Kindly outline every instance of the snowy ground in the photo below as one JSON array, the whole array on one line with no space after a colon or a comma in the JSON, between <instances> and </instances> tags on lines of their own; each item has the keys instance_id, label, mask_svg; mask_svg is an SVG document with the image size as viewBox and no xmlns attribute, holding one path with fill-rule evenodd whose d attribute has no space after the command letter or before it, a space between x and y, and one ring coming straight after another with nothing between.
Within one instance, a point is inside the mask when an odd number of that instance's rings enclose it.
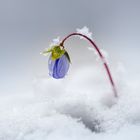
<instances>
[{"instance_id":1,"label":"snowy ground","mask_svg":"<svg viewBox=\"0 0 140 140\"><path fill-rule=\"evenodd\" d=\"M63 80L56 80L47 77L39 78L34 81L34 93L30 93L22 95L17 95L1 96L0 101L0 140L94 140L125 140L123 139L132 140L140 140L140 97L139 92L138 83L133 81L131 83L125 81L118 76L119 78L116 77L118 85L119 97L118 101L113 98L111 89L109 89L109 84L101 75L105 71L99 71L99 69L94 66L94 68L90 67L84 68L82 70L75 72L75 74L69 76Z\"/></svg>"}]
</instances>

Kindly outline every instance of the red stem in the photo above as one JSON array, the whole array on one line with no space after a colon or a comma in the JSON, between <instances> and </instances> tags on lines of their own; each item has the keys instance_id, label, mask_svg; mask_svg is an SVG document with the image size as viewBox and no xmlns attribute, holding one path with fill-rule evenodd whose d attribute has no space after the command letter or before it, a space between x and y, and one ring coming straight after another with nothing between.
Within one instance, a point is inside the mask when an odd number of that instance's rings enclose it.
<instances>
[{"instance_id":1,"label":"red stem","mask_svg":"<svg viewBox=\"0 0 140 140\"><path fill-rule=\"evenodd\" d=\"M69 37L77 35L81 36L87 39L93 46L98 53L100 58L101 58L101 59L103 63L108 76L110 81L110 83L112 87L113 92L115 97L119 97L118 96L115 84L114 83L110 70L108 66L104 57L99 49L95 43L88 37L87 36L80 33L73 33L71 34L70 34L64 38L60 44L60 45L64 47L64 43Z\"/></svg>"}]
</instances>

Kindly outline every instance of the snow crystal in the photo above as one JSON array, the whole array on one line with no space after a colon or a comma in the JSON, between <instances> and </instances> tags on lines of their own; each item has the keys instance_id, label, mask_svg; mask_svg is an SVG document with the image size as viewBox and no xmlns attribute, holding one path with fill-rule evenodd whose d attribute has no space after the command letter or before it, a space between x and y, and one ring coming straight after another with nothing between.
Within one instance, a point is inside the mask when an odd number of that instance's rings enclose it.
<instances>
[{"instance_id":1,"label":"snow crystal","mask_svg":"<svg viewBox=\"0 0 140 140\"><path fill-rule=\"evenodd\" d=\"M88 27L84 26L83 28L79 29L78 28L76 29L77 33L81 33L81 34L85 35L91 39L92 39L92 32L89 32L89 31ZM82 37L80 37L80 39L85 39Z\"/></svg>"},{"instance_id":2,"label":"snow crystal","mask_svg":"<svg viewBox=\"0 0 140 140\"><path fill-rule=\"evenodd\" d=\"M108 58L109 56L107 52L108 51L103 50L105 49L100 49L101 52L105 58Z\"/></svg>"},{"instance_id":3,"label":"snow crystal","mask_svg":"<svg viewBox=\"0 0 140 140\"><path fill-rule=\"evenodd\" d=\"M60 43L60 37L58 35L58 37L53 39L49 46L51 47L55 45L59 45Z\"/></svg>"},{"instance_id":4,"label":"snow crystal","mask_svg":"<svg viewBox=\"0 0 140 140\"><path fill-rule=\"evenodd\" d=\"M97 51L96 52L95 48L91 47L93 48L89 47L88 46L88 50L93 51L97 58L97 61L99 59L99 55ZM106 59L107 58L109 57L109 56L107 52L108 51L103 50L105 49L100 49L100 51Z\"/></svg>"},{"instance_id":5,"label":"snow crystal","mask_svg":"<svg viewBox=\"0 0 140 140\"><path fill-rule=\"evenodd\" d=\"M60 37L58 35L58 37L53 39L51 43L48 45L51 47L57 45L61 44L60 43ZM43 52L39 53L42 55L42 54L46 56L47 56L47 54L43 54ZM44 51L47 51L48 50L48 46L47 49L46 47Z\"/></svg>"},{"instance_id":6,"label":"snow crystal","mask_svg":"<svg viewBox=\"0 0 140 140\"><path fill-rule=\"evenodd\" d=\"M109 55L108 54L105 50L101 49L100 50L100 51L104 57L103 62L104 63L105 63L109 64L108 59ZM100 59L100 57L98 53L95 49L95 48L88 47L89 52L90 51L93 51L96 57L96 61L99 61Z\"/></svg>"}]
</instances>

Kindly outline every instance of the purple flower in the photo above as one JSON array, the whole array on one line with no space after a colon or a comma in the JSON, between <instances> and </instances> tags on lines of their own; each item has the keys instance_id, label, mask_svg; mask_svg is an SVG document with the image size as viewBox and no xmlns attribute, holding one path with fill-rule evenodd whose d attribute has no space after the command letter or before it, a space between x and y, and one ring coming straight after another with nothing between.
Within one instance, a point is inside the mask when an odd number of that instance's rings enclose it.
<instances>
[{"instance_id":1,"label":"purple flower","mask_svg":"<svg viewBox=\"0 0 140 140\"><path fill-rule=\"evenodd\" d=\"M48 63L49 71L49 75L56 79L64 78L68 71L70 62L69 58L67 53L64 54L59 58L55 60L52 60L52 56L50 56Z\"/></svg>"}]
</instances>

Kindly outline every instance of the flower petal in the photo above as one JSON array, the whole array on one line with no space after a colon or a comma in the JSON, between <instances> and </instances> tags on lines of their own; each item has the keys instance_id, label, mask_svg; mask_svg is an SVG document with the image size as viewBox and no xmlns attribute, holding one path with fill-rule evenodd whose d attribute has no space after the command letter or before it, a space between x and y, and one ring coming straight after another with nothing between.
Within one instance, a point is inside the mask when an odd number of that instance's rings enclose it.
<instances>
[{"instance_id":1,"label":"flower petal","mask_svg":"<svg viewBox=\"0 0 140 140\"><path fill-rule=\"evenodd\" d=\"M51 59L51 55L49 59L49 65L48 63L49 67L49 73L51 77L52 75L52 77L57 79L64 78L67 72L68 72L69 66L69 61L66 55L61 55L63 56L58 59L54 60Z\"/></svg>"}]
</instances>

